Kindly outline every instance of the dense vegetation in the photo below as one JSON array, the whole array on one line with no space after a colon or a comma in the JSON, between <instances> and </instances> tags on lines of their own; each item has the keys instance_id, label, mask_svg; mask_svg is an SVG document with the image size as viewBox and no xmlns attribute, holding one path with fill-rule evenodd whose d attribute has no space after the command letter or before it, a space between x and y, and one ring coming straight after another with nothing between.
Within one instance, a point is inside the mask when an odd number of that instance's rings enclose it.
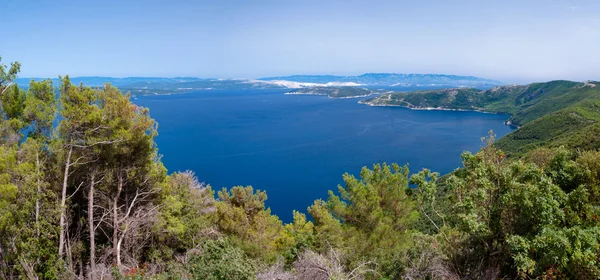
<instances>
[{"instance_id":1,"label":"dense vegetation","mask_svg":"<svg viewBox=\"0 0 600 280\"><path fill-rule=\"evenodd\" d=\"M600 152L589 145L577 151L563 147L532 149L520 159L509 160L493 144L493 134L486 138L482 151L462 154L464 167L445 177L425 169L411 176L407 166L380 164L361 170L360 177L344 174L344 183L325 200L317 200L304 212L293 212L293 222L284 224L265 207L266 192L241 186L215 191L209 186L199 182L191 171L167 174L154 143L158 127L147 110L131 103L128 95L109 85L97 88L73 84L68 77L62 77L57 86L49 80L31 82L26 91L13 84L21 66L14 63L0 67L0 279L314 279L493 279L504 278L595 279L600 278ZM571 111L587 118L598 104L587 100L589 108Z\"/></svg>"},{"instance_id":2,"label":"dense vegetation","mask_svg":"<svg viewBox=\"0 0 600 280\"><path fill-rule=\"evenodd\" d=\"M468 88L449 89L385 94L363 102L375 106L381 106L392 105L418 109L423 108L466 110L474 110L507 114L511 115L508 123L521 127L499 141L498 147L512 155L521 156L526 152L539 147L557 147L564 146L583 149L596 149L600 147L600 138L596 137L599 130L600 111L600 83L594 82L579 83L567 81L554 81L545 83L538 83L522 86L500 86L485 91Z\"/></svg>"}]
</instances>

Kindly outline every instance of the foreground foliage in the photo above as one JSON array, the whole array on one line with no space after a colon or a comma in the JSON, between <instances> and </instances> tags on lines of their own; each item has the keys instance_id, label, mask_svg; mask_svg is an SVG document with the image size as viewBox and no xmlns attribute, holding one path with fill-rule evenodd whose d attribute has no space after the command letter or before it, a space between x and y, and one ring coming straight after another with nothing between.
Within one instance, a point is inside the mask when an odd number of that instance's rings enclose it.
<instances>
[{"instance_id":1,"label":"foreground foliage","mask_svg":"<svg viewBox=\"0 0 600 280\"><path fill-rule=\"evenodd\" d=\"M548 153L546 160L535 163L522 161L504 161L503 154L490 145L475 155L464 153L463 158L464 168L451 175L442 186L436 184L436 174L427 170L413 176L412 181L418 185L419 199L429 206L423 214L438 217L434 236L444 245L443 257L458 277L473 279L494 279L504 276L517 276L525 278L552 277L563 279L595 279L600 277L600 202L598 178L600 152L575 153L563 148L536 152ZM450 202L443 212L435 205L435 200L446 199ZM436 196L436 189L441 187L447 189L447 194L443 197Z\"/></svg>"},{"instance_id":2,"label":"foreground foliage","mask_svg":"<svg viewBox=\"0 0 600 280\"><path fill-rule=\"evenodd\" d=\"M307 210L308 215L294 210L292 222L285 224L266 207L267 193L250 187L237 186L215 192L189 171L169 174L161 162L154 140L158 128L147 109L133 105L128 95L109 85L95 88L72 84L68 77L62 77L57 88L51 81L32 81L26 90L12 84L20 68L18 63L0 66L0 279L396 279L600 279L600 154L594 141L587 142L576 133L533 132L537 141L522 139L522 158L507 158L491 133L478 153L462 155L463 167L445 177L426 169L411 176L407 166L380 164L362 170L359 177L343 174L344 184L330 192L327 200L318 199ZM593 126L599 106L592 97L575 107L559 108L530 122L571 132L574 125ZM556 98L564 98L565 82L551 87L528 87L520 96L551 91ZM510 137L517 137L532 131L525 125Z\"/></svg>"}]
</instances>

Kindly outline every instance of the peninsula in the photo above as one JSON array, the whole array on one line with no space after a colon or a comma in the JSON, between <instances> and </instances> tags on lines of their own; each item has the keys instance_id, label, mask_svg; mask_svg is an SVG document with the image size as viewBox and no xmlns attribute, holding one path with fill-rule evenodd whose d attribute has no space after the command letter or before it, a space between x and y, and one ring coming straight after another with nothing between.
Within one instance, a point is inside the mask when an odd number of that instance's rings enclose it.
<instances>
[{"instance_id":1,"label":"peninsula","mask_svg":"<svg viewBox=\"0 0 600 280\"><path fill-rule=\"evenodd\" d=\"M499 140L497 144L502 150L516 155L520 155L535 148L543 146L551 147L564 146L589 149L600 147L600 141L596 138L600 133L600 91L599 82L592 82L552 81L543 83L535 83L527 85L498 86L487 90L480 90L472 88L458 88L409 92L402 92L386 93L370 99L358 101L359 103L374 106L398 106L418 110L443 110L476 111L505 114L510 116L506 123L520 128Z\"/></svg>"},{"instance_id":2,"label":"peninsula","mask_svg":"<svg viewBox=\"0 0 600 280\"><path fill-rule=\"evenodd\" d=\"M330 98L352 98L365 97L369 96L375 92L368 89L356 87L346 86L348 87L313 87L296 89L285 93L289 95L322 95L327 96Z\"/></svg>"}]
</instances>

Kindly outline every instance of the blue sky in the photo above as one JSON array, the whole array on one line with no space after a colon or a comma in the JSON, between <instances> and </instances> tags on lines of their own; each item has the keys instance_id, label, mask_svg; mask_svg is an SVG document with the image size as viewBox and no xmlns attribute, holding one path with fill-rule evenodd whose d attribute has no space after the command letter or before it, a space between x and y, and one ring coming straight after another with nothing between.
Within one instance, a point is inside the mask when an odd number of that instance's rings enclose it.
<instances>
[{"instance_id":1,"label":"blue sky","mask_svg":"<svg viewBox=\"0 0 600 280\"><path fill-rule=\"evenodd\" d=\"M175 1L132 0L122 1L45 1L1 0L0 19L0 53L4 63L17 60L23 64L21 77L54 77L66 74L73 76L184 76L207 77L256 77L295 74L331 74L350 75L368 72L439 73L478 76L512 82L544 81L553 79L600 80L600 0L457 0L335 1L317 0Z\"/></svg>"}]
</instances>

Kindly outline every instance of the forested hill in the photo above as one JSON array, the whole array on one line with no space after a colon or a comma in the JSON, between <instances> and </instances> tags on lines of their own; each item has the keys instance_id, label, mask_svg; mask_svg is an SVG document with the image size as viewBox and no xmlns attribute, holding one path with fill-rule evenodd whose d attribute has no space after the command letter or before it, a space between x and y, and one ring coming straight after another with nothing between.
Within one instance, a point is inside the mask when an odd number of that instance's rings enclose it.
<instances>
[{"instance_id":1,"label":"forested hill","mask_svg":"<svg viewBox=\"0 0 600 280\"><path fill-rule=\"evenodd\" d=\"M563 145L579 148L600 148L600 139L593 134L598 131L598 123L600 119L600 82L590 82L552 81L544 83L495 87L488 90L479 90L471 88L461 88L384 94L361 102L373 106L400 106L415 109L437 109L472 110L506 114L510 115L508 122L521 128L499 140L498 146L507 152L520 155L527 151L540 146L558 146Z\"/></svg>"},{"instance_id":2,"label":"forested hill","mask_svg":"<svg viewBox=\"0 0 600 280\"><path fill-rule=\"evenodd\" d=\"M544 114L532 120L523 119L523 127L509 137L515 137L532 129L549 130L563 138L550 138L552 143L581 144L583 148L577 151L563 147L533 149L520 159L507 159L504 152L495 146L493 132L486 139L480 152L462 154L463 167L440 179L439 174L424 168L413 175L407 165L375 164L356 175L343 174L343 185L333 186L327 198L315 200L311 205L293 212L293 222L285 224L266 207L267 193L249 186L234 186L216 191L202 182L190 171L169 173L163 165L155 141L157 126L148 109L132 104L129 95L110 85L95 88L74 84L66 75L56 84L51 80L31 81L26 90L13 83L21 67L17 62L7 66L0 64L0 279L108 279L121 280L154 279L258 279L262 280L393 279L600 279L600 152L592 146L598 134L582 135L586 126L596 127L599 107L595 84L558 82L513 89L516 97L497 100L498 108L518 108L513 115L535 116L535 106L544 109ZM530 138L515 138L511 143L528 140L532 146L545 142L535 130ZM461 90L440 95L476 95L477 91ZM560 100L567 104L553 104L550 100Z\"/></svg>"}]
</instances>

